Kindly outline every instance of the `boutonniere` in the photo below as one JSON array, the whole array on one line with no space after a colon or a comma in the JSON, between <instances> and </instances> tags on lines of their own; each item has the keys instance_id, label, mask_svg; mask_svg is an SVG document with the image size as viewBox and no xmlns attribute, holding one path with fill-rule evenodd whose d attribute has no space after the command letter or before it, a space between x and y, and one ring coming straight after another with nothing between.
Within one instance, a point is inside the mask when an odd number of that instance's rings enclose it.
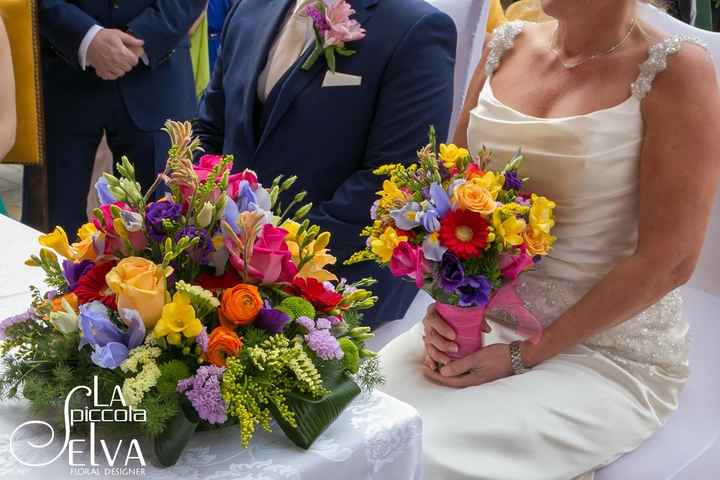
<instances>
[{"instance_id":1,"label":"boutonniere","mask_svg":"<svg viewBox=\"0 0 720 480\"><path fill-rule=\"evenodd\" d=\"M349 18L356 13L346 0L319 0L305 8L305 15L312 19L315 37L315 48L301 68L306 71L313 67L319 58L324 56L331 71L335 74L336 68L336 54L347 57L356 53L355 51L347 48L345 44L363 39L367 31L355 20Z\"/></svg>"}]
</instances>

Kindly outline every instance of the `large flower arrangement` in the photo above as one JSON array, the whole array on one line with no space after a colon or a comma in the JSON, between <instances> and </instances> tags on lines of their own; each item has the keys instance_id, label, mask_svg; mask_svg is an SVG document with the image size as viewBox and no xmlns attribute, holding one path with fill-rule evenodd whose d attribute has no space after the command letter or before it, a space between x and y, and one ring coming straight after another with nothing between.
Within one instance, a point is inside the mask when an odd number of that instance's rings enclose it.
<instances>
[{"instance_id":1,"label":"large flower arrangement","mask_svg":"<svg viewBox=\"0 0 720 480\"><path fill-rule=\"evenodd\" d=\"M424 289L437 301L438 312L458 330L459 357L481 347L481 333L487 326L484 322L485 313L491 309L509 310L515 316L521 330L536 340L541 332L540 324L522 307L522 303L514 292L513 284L521 273L531 268L550 252L555 239L552 235L554 202L542 196L524 191L525 180L517 173L523 158L519 152L501 171L488 170L491 153L485 149L473 158L468 150L451 144L437 147L434 132L431 128L430 143L418 152L419 161L408 166L398 164L384 165L374 172L386 177L371 210L372 224L364 229L363 235L367 237L367 247L353 256L348 263L371 260L389 268L395 276L411 278L419 288ZM467 330L463 323L471 322Z\"/></svg>"},{"instance_id":2,"label":"large flower arrangement","mask_svg":"<svg viewBox=\"0 0 720 480\"><path fill-rule=\"evenodd\" d=\"M311 207L300 192L283 205L284 194L297 179L277 177L269 188L263 187L252 170L231 174L232 156L203 156L197 165L191 160L198 147L189 124L168 122L166 129L173 140L166 169L143 196L131 163L124 157L118 167L119 177L107 174L95 185L102 205L95 211L93 220L79 228L77 242L71 243L62 227L40 237L41 251L26 263L44 269L50 292L33 289L33 302L28 311L0 323L4 371L0 379L0 394L6 398L21 394L39 410L59 404L74 386L98 376L102 393L107 396L120 384L126 402L147 412L146 421L138 426L154 437L159 460L166 465L174 463L197 425L239 424L243 446L247 446L258 424L268 430L274 417L293 442L307 448L359 391L348 373L369 387L381 380L374 354L364 347L371 330L360 325L361 312L377 301L367 289L372 278L352 284L338 278L326 268L336 262L327 249L331 235L304 219ZM163 185L167 194L153 201L153 193Z\"/></svg>"}]
</instances>

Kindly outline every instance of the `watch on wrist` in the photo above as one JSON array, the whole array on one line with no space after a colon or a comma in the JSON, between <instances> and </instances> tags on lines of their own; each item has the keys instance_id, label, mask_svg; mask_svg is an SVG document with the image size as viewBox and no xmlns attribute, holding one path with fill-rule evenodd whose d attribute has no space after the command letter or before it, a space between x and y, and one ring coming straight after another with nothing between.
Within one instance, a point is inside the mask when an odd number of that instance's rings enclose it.
<instances>
[{"instance_id":1,"label":"watch on wrist","mask_svg":"<svg viewBox=\"0 0 720 480\"><path fill-rule=\"evenodd\" d=\"M530 370L530 369L526 367L523 361L520 347L521 345L521 341L514 341L510 343L509 348L511 361L511 365L514 375L522 374Z\"/></svg>"}]
</instances>

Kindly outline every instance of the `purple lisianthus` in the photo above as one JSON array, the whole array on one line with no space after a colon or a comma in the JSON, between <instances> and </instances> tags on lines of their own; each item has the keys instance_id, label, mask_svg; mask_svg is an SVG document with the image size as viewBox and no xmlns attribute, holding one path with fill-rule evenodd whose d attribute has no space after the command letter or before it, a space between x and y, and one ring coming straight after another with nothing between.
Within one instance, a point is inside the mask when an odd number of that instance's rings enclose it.
<instances>
[{"instance_id":1,"label":"purple lisianthus","mask_svg":"<svg viewBox=\"0 0 720 480\"><path fill-rule=\"evenodd\" d=\"M177 243L182 237L187 237L191 240L195 238L199 238L199 243L194 247L188 250L191 259L197 263L204 264L208 262L210 253L214 251L213 243L207 231L191 225L188 225L177 232L175 239Z\"/></svg>"},{"instance_id":2,"label":"purple lisianthus","mask_svg":"<svg viewBox=\"0 0 720 480\"><path fill-rule=\"evenodd\" d=\"M457 289L460 296L458 303L459 306L464 307L469 307L482 306L488 304L492 286L486 277L482 275L466 277Z\"/></svg>"},{"instance_id":3,"label":"purple lisianthus","mask_svg":"<svg viewBox=\"0 0 720 480\"><path fill-rule=\"evenodd\" d=\"M100 301L94 301L80 306L80 317L79 321L82 332L82 336L80 340L79 349L86 345L91 345L93 349L91 356L92 362L101 368L114 369L120 366L127 358L130 350L138 346L145 340L145 326L137 310L125 309L120 310L122 320L128 327L127 331L124 331L114 324L110 318L108 309Z\"/></svg>"},{"instance_id":4,"label":"purple lisianthus","mask_svg":"<svg viewBox=\"0 0 720 480\"><path fill-rule=\"evenodd\" d=\"M181 205L170 200L162 200L151 203L147 208L145 214L145 219L149 236L154 240L158 242L162 241L167 234L167 232L163 224L164 220L175 221L182 215L182 209Z\"/></svg>"},{"instance_id":5,"label":"purple lisianthus","mask_svg":"<svg viewBox=\"0 0 720 480\"><path fill-rule=\"evenodd\" d=\"M266 302L265 308L261 309L254 323L255 327L265 330L271 334L277 334L283 331L286 324L290 321L290 317L284 312L274 309Z\"/></svg>"},{"instance_id":6,"label":"purple lisianthus","mask_svg":"<svg viewBox=\"0 0 720 480\"><path fill-rule=\"evenodd\" d=\"M5 319L0 322L0 340L4 340L6 337L6 333L7 329L13 326L26 321L32 317L32 310L28 310L20 314L9 317Z\"/></svg>"},{"instance_id":7,"label":"purple lisianthus","mask_svg":"<svg viewBox=\"0 0 720 480\"><path fill-rule=\"evenodd\" d=\"M312 331L304 337L308 346L317 356L323 360L339 360L343 358L343 352L336 338L327 330L316 329Z\"/></svg>"},{"instance_id":8,"label":"purple lisianthus","mask_svg":"<svg viewBox=\"0 0 720 480\"><path fill-rule=\"evenodd\" d=\"M458 257L451 253L447 252L443 255L440 267L440 274L439 278L440 284L444 291L449 294L455 293L458 287L462 284L465 279L464 269L461 262Z\"/></svg>"},{"instance_id":9,"label":"purple lisianthus","mask_svg":"<svg viewBox=\"0 0 720 480\"><path fill-rule=\"evenodd\" d=\"M509 190L516 190L514 191L520 190L523 186L523 181L519 177L516 171L512 170L506 172L505 175L504 189Z\"/></svg>"},{"instance_id":10,"label":"purple lisianthus","mask_svg":"<svg viewBox=\"0 0 720 480\"><path fill-rule=\"evenodd\" d=\"M184 394L192 404L201 419L211 424L221 424L227 422L227 407L222 397L221 390L221 378L226 368L210 365L205 365L198 368L194 376L179 381L177 385L177 391Z\"/></svg>"},{"instance_id":11,"label":"purple lisianthus","mask_svg":"<svg viewBox=\"0 0 720 480\"><path fill-rule=\"evenodd\" d=\"M87 260L77 263L73 262L70 260L63 260L62 267L64 276L70 292L74 291L78 284L80 278L94 266L94 262Z\"/></svg>"}]
</instances>

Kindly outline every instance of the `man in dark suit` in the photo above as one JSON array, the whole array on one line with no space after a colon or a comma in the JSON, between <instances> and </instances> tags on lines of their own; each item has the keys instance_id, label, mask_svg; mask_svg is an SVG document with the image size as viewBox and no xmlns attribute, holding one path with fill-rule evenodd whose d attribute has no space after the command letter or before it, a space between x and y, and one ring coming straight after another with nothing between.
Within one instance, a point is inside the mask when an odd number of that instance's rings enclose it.
<instances>
[{"instance_id":1,"label":"man in dark suit","mask_svg":"<svg viewBox=\"0 0 720 480\"><path fill-rule=\"evenodd\" d=\"M163 167L169 142L160 130L166 119L186 120L194 117L197 109L187 33L204 8L205 0L39 0L39 7L45 117L49 226L62 225L72 237L77 227L85 221L86 200L96 152L104 132L116 160L126 154L135 164L137 177L146 189L152 182L157 170ZM29 202L32 185L26 172L25 199Z\"/></svg>"},{"instance_id":2,"label":"man in dark suit","mask_svg":"<svg viewBox=\"0 0 720 480\"><path fill-rule=\"evenodd\" d=\"M364 245L359 233L362 226L369 223L369 209L381 182L371 171L384 163L409 163L416 160L416 150L427 141L428 127L434 124L441 140L446 138L453 100L453 73L457 34L451 18L421 0L350 0L356 19L366 31L366 38L346 45L357 53L337 58L336 76L331 74L322 56L308 71L301 68L315 47L311 21L303 13L309 0L239 0L227 18L216 68L201 105L196 129L207 152L235 154L235 168L255 168L266 182L279 174L297 174L315 206L311 219L334 235L330 246L340 263ZM383 302L365 317L368 324L374 324L402 317L417 291L414 286L398 279L368 263L338 270L343 277L354 280L370 274L381 282L374 289Z\"/></svg>"}]
</instances>

